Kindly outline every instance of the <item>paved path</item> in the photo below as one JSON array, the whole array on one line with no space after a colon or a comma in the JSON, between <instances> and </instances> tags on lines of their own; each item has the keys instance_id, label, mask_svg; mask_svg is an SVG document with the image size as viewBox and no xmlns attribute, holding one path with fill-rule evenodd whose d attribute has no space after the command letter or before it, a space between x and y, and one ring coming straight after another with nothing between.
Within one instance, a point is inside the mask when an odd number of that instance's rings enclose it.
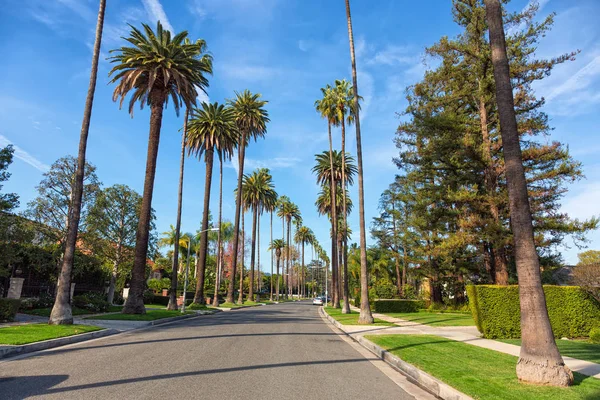
<instances>
[{"instance_id":1,"label":"paved path","mask_svg":"<svg viewBox=\"0 0 600 400\"><path fill-rule=\"evenodd\" d=\"M476 327L472 326L452 327L434 327L400 319L388 316L384 314L374 313L373 316L386 321L396 323L396 327L383 327L348 326L343 328L354 337L367 334L420 334L435 335L508 354L519 356L520 350L520 346L493 340L481 338L479 332ZM564 363L573 371L600 379L600 364L593 363L588 361L576 359L568 356L563 356ZM352 307L353 310L359 312L358 308Z\"/></svg>"},{"instance_id":2,"label":"paved path","mask_svg":"<svg viewBox=\"0 0 600 400\"><path fill-rule=\"evenodd\" d=\"M49 399L162 399L166 398L247 399L391 399L398 400L414 398L399 387L393 374L377 366L376 358L359 351L345 338L337 334L319 317L317 308L307 303L288 303L226 312L184 320L172 324L127 332L114 336L46 351L0 363L0 399L40 398ZM419 394L419 389L404 381L407 392Z\"/></svg>"}]
</instances>

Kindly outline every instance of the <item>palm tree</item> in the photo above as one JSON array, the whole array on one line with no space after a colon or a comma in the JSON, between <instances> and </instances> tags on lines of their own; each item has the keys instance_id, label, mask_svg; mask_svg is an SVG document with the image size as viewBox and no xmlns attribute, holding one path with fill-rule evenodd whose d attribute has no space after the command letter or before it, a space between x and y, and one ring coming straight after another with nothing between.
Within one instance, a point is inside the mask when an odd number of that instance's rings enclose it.
<instances>
[{"instance_id":1,"label":"palm tree","mask_svg":"<svg viewBox=\"0 0 600 400\"><path fill-rule=\"evenodd\" d=\"M286 242L282 239L276 239L271 241L269 248L271 251L275 250L276 260L277 281L276 290L276 301L279 301L280 289L279 291L280 285L280 262L282 251L286 246L287 248Z\"/></svg>"},{"instance_id":2,"label":"palm tree","mask_svg":"<svg viewBox=\"0 0 600 400\"><path fill-rule=\"evenodd\" d=\"M335 107L335 94L329 84L325 88L321 88L323 98L315 102L315 107L322 117L327 119L328 125L329 151L330 161L333 162L333 148L332 141L331 126L337 124L337 115ZM336 257L332 257L332 284L333 288L332 301L334 308L339 308L339 298L337 294L339 291L339 284L336 277L338 268ZM337 235L336 231L337 227L333 222L333 221L337 221L337 209L333 208L332 224L332 241L331 246L332 254L337 254L337 246L336 239ZM333 180L333 176L330 176L329 184L331 188L332 199L336 197L336 185ZM330 165L330 170L334 169L333 164Z\"/></svg>"},{"instance_id":3,"label":"palm tree","mask_svg":"<svg viewBox=\"0 0 600 400\"><path fill-rule=\"evenodd\" d=\"M240 93L236 93L236 98L233 100L229 100L229 104L233 107L236 123L240 137L238 148L238 177L236 197L235 227L234 230L233 248L237 250L239 243L239 229L240 221L242 186L243 173L245 154L245 149L250 139L254 138L255 140L259 137L264 137L266 130L266 124L269 122L268 113L264 108L268 101L261 100L261 94L254 94L247 90ZM235 289L234 278L230 282L227 297L227 302L233 302L234 291ZM237 260L237 251L234 249L232 260L232 276L235 276L235 272Z\"/></svg>"},{"instance_id":4,"label":"palm tree","mask_svg":"<svg viewBox=\"0 0 600 400\"><path fill-rule=\"evenodd\" d=\"M198 39L195 43L185 42L188 34L184 31L172 37L170 32L164 30L159 21L155 33L148 25L143 24L143 32L133 27L129 38L125 39L134 46L112 50L116 55L110 57L111 62L117 63L110 72L112 78L111 83L119 82L113 94L113 100L120 99L120 107L129 93L133 91L129 104L129 111L133 116L133 106L139 101L142 107L147 103L151 109L147 161L142 204L136 239L135 257L130 286L130 292L122 313L145 313L143 296L150 224L151 220L151 207L163 110L170 96L177 114L182 104L189 108L196 102L197 88L204 90L209 85L205 74L212 74L212 57L206 53L206 42Z\"/></svg>"},{"instance_id":5,"label":"palm tree","mask_svg":"<svg viewBox=\"0 0 600 400\"><path fill-rule=\"evenodd\" d=\"M187 125L189 114L189 109L186 108L183 130L181 148L179 182L178 193L177 214L174 241L173 239L174 248L172 264L171 286L169 293L169 300L167 310L177 310L177 279L178 275L177 271L179 250L179 240L181 224L182 202L182 197L184 177L184 172L185 154L187 134Z\"/></svg>"},{"instance_id":6,"label":"palm tree","mask_svg":"<svg viewBox=\"0 0 600 400\"><path fill-rule=\"evenodd\" d=\"M188 130L188 148L190 153L195 153L199 157L204 154L206 165L206 170L204 196L204 202L199 254L199 266L194 303L205 304L204 287L204 281L208 243L208 223L211 187L214 156L215 150L219 155L219 159L223 157L222 152L226 153L224 157L230 157L237 142L237 131L234 118L233 109L217 102L210 104L203 102L200 108L192 109Z\"/></svg>"},{"instance_id":7,"label":"palm tree","mask_svg":"<svg viewBox=\"0 0 600 400\"><path fill-rule=\"evenodd\" d=\"M254 293L254 275L256 248L257 225L259 216L262 212L265 203L271 204L276 202L277 194L274 189L271 176L268 169L265 168L254 171L251 175L244 175L242 186L242 200L252 211L253 223L252 221L251 244L251 258L249 294L249 298L252 302Z\"/></svg>"},{"instance_id":8,"label":"palm tree","mask_svg":"<svg viewBox=\"0 0 600 400\"><path fill-rule=\"evenodd\" d=\"M87 143L93 103L97 78L98 66L106 4L106 0L100 0L95 36L90 77L83 118L78 151L77 166L72 191L70 212L67 218L67 232L61 269L58 279L57 294L48 323L53 324L73 324L73 319L70 299L71 287L71 278L76 247L82 203L84 174Z\"/></svg>"},{"instance_id":9,"label":"palm tree","mask_svg":"<svg viewBox=\"0 0 600 400\"><path fill-rule=\"evenodd\" d=\"M222 160L220 160L220 183L219 226L220 228L218 233L217 246L217 275L215 287L215 291L212 305L216 307L219 305L218 294L220 288L223 271L223 244L229 242L233 237L233 224L229 221L222 222L222 214Z\"/></svg>"},{"instance_id":10,"label":"palm tree","mask_svg":"<svg viewBox=\"0 0 600 400\"><path fill-rule=\"evenodd\" d=\"M295 235L295 241L301 245L301 264L302 278L304 278L305 256L305 245L310 244L314 235L311 229L305 226L301 226L297 231ZM302 290L302 294L305 292Z\"/></svg>"},{"instance_id":11,"label":"palm tree","mask_svg":"<svg viewBox=\"0 0 600 400\"><path fill-rule=\"evenodd\" d=\"M181 236L179 232L174 225L170 225L170 229L162 233L160 238L157 243L159 247L169 247L173 246L177 251L177 253L184 253L184 249L186 245L186 240ZM175 273L179 273L181 269L179 257L175 257L175 249L173 255L173 259L178 261L172 263Z\"/></svg>"},{"instance_id":12,"label":"palm tree","mask_svg":"<svg viewBox=\"0 0 600 400\"><path fill-rule=\"evenodd\" d=\"M341 126L341 153L345 155L345 130L346 122L351 125L354 121L355 117L352 89L349 82L345 80L336 80L334 89L335 95L335 104L337 112L336 119ZM343 284L343 300L342 313L350 313L350 309L348 296L347 245L346 235L343 235L343 255L342 259L344 275ZM342 212L343 220L342 229L347 230L347 217L349 213L346 209L346 190L345 157L342 157L341 174L341 182L343 198L342 202L343 208Z\"/></svg>"},{"instance_id":13,"label":"palm tree","mask_svg":"<svg viewBox=\"0 0 600 400\"><path fill-rule=\"evenodd\" d=\"M517 125L509 66L507 55L501 5L498 0L485 0L487 22L488 22L496 91L496 95L506 170L505 171L508 189L511 226L513 231L520 300L522 342L519 359L516 370L519 380L540 384L559 386L570 386L573 382L573 374L565 364L557 348L549 319L541 278L539 260L535 247L531 213Z\"/></svg>"},{"instance_id":14,"label":"palm tree","mask_svg":"<svg viewBox=\"0 0 600 400\"><path fill-rule=\"evenodd\" d=\"M361 135L359 113L356 112L355 118L357 157L358 181L359 203L359 218L361 266L361 302L360 313L358 321L359 324L372 324L374 320L370 309L368 297L368 274L366 240L365 213L364 200L363 169ZM354 43L353 38L351 15L349 0L345 0L348 30L350 53L351 57L353 90L354 110L359 110L359 101Z\"/></svg>"},{"instance_id":15,"label":"palm tree","mask_svg":"<svg viewBox=\"0 0 600 400\"><path fill-rule=\"evenodd\" d=\"M287 223L287 241L288 245L286 249L286 261L287 267L286 271L288 287L287 293L290 297L292 293L290 281L290 266L291 262L290 258L291 254L290 253L291 233L291 224L293 219L297 221L301 219L300 212L298 206L290 201L287 200L279 204L278 216L284 218Z\"/></svg>"}]
</instances>

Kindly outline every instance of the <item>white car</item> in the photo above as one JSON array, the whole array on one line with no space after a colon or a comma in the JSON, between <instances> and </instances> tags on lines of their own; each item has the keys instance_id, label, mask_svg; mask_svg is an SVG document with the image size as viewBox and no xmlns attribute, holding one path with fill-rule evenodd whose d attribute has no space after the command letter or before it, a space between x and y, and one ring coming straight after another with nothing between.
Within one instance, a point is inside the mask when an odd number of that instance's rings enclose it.
<instances>
[{"instance_id":1,"label":"white car","mask_svg":"<svg viewBox=\"0 0 600 400\"><path fill-rule=\"evenodd\" d=\"M315 305L321 305L322 307L323 303L323 299L320 297L316 297L315 299L314 297L312 304Z\"/></svg>"}]
</instances>

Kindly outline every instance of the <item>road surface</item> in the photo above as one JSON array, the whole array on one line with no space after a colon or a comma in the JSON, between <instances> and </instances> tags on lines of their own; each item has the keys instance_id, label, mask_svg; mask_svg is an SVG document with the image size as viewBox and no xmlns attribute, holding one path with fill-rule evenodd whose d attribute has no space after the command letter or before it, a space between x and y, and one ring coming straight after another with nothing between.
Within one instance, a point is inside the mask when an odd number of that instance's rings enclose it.
<instances>
[{"instance_id":1,"label":"road surface","mask_svg":"<svg viewBox=\"0 0 600 400\"><path fill-rule=\"evenodd\" d=\"M163 326L134 331L0 362L0 399L42 398L49 399L241 399L247 400L260 399L389 399L400 400L413 398L355 348L333 330L318 314L318 307L304 302L250 308L190 319Z\"/></svg>"}]
</instances>

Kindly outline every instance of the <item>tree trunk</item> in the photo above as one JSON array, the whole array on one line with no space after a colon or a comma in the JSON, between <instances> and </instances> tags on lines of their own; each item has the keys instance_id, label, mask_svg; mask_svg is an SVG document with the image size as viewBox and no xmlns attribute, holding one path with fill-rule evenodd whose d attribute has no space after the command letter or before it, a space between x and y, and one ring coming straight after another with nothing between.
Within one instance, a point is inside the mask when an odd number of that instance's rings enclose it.
<instances>
[{"instance_id":1,"label":"tree trunk","mask_svg":"<svg viewBox=\"0 0 600 400\"><path fill-rule=\"evenodd\" d=\"M216 266L217 264L216 278L213 301L213 306L216 307L219 305L218 298L218 294L220 287L221 282L222 266L222 240L221 236L222 216L222 201L223 169L223 161L221 156L219 162L219 210L218 221L217 252L217 257Z\"/></svg>"},{"instance_id":2,"label":"tree trunk","mask_svg":"<svg viewBox=\"0 0 600 400\"><path fill-rule=\"evenodd\" d=\"M261 268L260 263L260 214L258 215L257 226L257 276L257 293L260 293L262 286Z\"/></svg>"},{"instance_id":3,"label":"tree trunk","mask_svg":"<svg viewBox=\"0 0 600 400\"><path fill-rule=\"evenodd\" d=\"M206 172L204 194L204 203L200 242L198 257L198 270L196 273L197 284L193 303L205 305L206 303L206 299L204 295L204 290L206 267L206 261L208 250L208 230L210 197L212 178L214 154L214 150L212 148L206 150L205 156L206 164Z\"/></svg>"},{"instance_id":4,"label":"tree trunk","mask_svg":"<svg viewBox=\"0 0 600 400\"><path fill-rule=\"evenodd\" d=\"M249 293L248 297L249 301L254 301L254 270L255 266L256 246L257 217L258 212L257 207L254 207L252 218L252 223L251 242L252 240L251 249L251 263L249 281Z\"/></svg>"},{"instance_id":5,"label":"tree trunk","mask_svg":"<svg viewBox=\"0 0 600 400\"><path fill-rule=\"evenodd\" d=\"M116 255L111 275L107 297L108 304L113 304L116 282L118 274L118 269L120 265L122 257L122 239L120 238L117 244L116 251ZM124 221L121 221L121 229L123 229Z\"/></svg>"},{"instance_id":6,"label":"tree trunk","mask_svg":"<svg viewBox=\"0 0 600 400\"><path fill-rule=\"evenodd\" d=\"M270 251L271 261L271 267L270 286L270 301L273 301L273 251L272 247ZM272 246L273 240L273 213L271 210L270 217L270 242Z\"/></svg>"},{"instance_id":7,"label":"tree trunk","mask_svg":"<svg viewBox=\"0 0 600 400\"><path fill-rule=\"evenodd\" d=\"M178 191L178 199L176 223L174 243L174 248L170 289L169 294L169 300L167 310L177 310L177 289L178 267L179 240L180 240L181 215L182 211L182 197L184 177L185 150L186 146L187 130L187 125L189 113L189 109L186 109L184 119L184 126L182 138L180 161L179 186Z\"/></svg>"},{"instance_id":8,"label":"tree trunk","mask_svg":"<svg viewBox=\"0 0 600 400\"><path fill-rule=\"evenodd\" d=\"M242 246L241 251L242 255L241 259L240 276L239 290L238 299L238 303L241 304L243 303L243 286L244 274L245 252L245 212L243 208L244 206L242 203L242 229L241 233L242 239Z\"/></svg>"},{"instance_id":9,"label":"tree trunk","mask_svg":"<svg viewBox=\"0 0 600 400\"><path fill-rule=\"evenodd\" d=\"M342 313L345 314L350 313L348 286L347 261L347 218L346 191L345 160L345 121L342 117L341 126L341 141L342 163L342 169L341 186L342 194L343 230L342 259L344 277L343 278L343 296Z\"/></svg>"},{"instance_id":10,"label":"tree trunk","mask_svg":"<svg viewBox=\"0 0 600 400\"><path fill-rule=\"evenodd\" d=\"M242 184L246 142L246 137L245 133L242 133L240 142L238 146L238 179L236 197L236 206L234 226L233 248L231 272L231 278L229 285L227 296L227 302L234 303L235 279L237 264L237 255L239 243L240 214L241 210L241 202Z\"/></svg>"},{"instance_id":11,"label":"tree trunk","mask_svg":"<svg viewBox=\"0 0 600 400\"><path fill-rule=\"evenodd\" d=\"M508 285L508 272L507 263L506 250L503 246L498 248L494 247L493 250L493 258L495 269L495 282L497 285L501 285L505 286Z\"/></svg>"},{"instance_id":12,"label":"tree trunk","mask_svg":"<svg viewBox=\"0 0 600 400\"><path fill-rule=\"evenodd\" d=\"M340 306L338 294L339 292L339 284L337 278L338 267L337 258L338 251L337 250L337 224L336 189L337 184L334 177L333 154L332 140L331 127L331 123L328 123L329 146L330 164L330 193L331 197L330 202L332 228L331 233L332 242L331 246L332 286L332 308L339 308Z\"/></svg>"},{"instance_id":13,"label":"tree trunk","mask_svg":"<svg viewBox=\"0 0 600 400\"><path fill-rule=\"evenodd\" d=\"M145 270L147 262L147 256L149 236L149 231L151 223L152 201L155 175L156 171L156 163L158 152L163 110L165 98L165 93L161 91L156 90L150 93L151 99L151 110L147 160L144 187L140 217L137 230L134 263L130 285L129 295L122 312L126 314L144 314L146 312L143 301L143 295L145 284Z\"/></svg>"},{"instance_id":14,"label":"tree trunk","mask_svg":"<svg viewBox=\"0 0 600 400\"><path fill-rule=\"evenodd\" d=\"M280 296L280 255L279 255L275 258L277 258L276 262L277 280L276 297L276 301L279 302Z\"/></svg>"},{"instance_id":15,"label":"tree trunk","mask_svg":"<svg viewBox=\"0 0 600 400\"><path fill-rule=\"evenodd\" d=\"M84 173L86 157L87 142L91 117L96 84L104 18L105 14L106 0L100 0L96 29L89 85L85 104L78 151L77 167L75 175L75 181L72 188L71 205L67 223L67 233L62 264L57 284L57 295L49 320L49 324L73 324L73 319L70 301L71 279L82 205Z\"/></svg>"},{"instance_id":16,"label":"tree trunk","mask_svg":"<svg viewBox=\"0 0 600 400\"><path fill-rule=\"evenodd\" d=\"M361 309L358 324L371 324L374 320L369 306L368 291L368 273L366 247L365 211L364 202L363 167L362 158L362 151L358 98L357 79L354 44L353 37L351 16L349 0L345 0L348 28L349 41L352 69L352 74L354 101L355 110L357 110L355 118L357 157L357 164L359 203L360 250L361 270Z\"/></svg>"},{"instance_id":17,"label":"tree trunk","mask_svg":"<svg viewBox=\"0 0 600 400\"><path fill-rule=\"evenodd\" d=\"M288 217L287 222L287 246L286 250L287 258L287 274L288 284L287 286L288 298L293 298L293 293L292 286L293 284L291 272L292 267L291 262L291 217Z\"/></svg>"},{"instance_id":18,"label":"tree trunk","mask_svg":"<svg viewBox=\"0 0 600 400\"><path fill-rule=\"evenodd\" d=\"M573 374L565 365L556 345L549 319L542 284L538 257L535 247L531 214L514 107L514 103L502 18L502 10L499 0L485 0L487 22L488 22L496 88L496 97L503 145L511 222L514 238L515 258L519 283L519 295L520 301L522 342L519 359L516 370L518 378L522 381L556 386L570 386L573 382Z\"/></svg>"}]
</instances>

